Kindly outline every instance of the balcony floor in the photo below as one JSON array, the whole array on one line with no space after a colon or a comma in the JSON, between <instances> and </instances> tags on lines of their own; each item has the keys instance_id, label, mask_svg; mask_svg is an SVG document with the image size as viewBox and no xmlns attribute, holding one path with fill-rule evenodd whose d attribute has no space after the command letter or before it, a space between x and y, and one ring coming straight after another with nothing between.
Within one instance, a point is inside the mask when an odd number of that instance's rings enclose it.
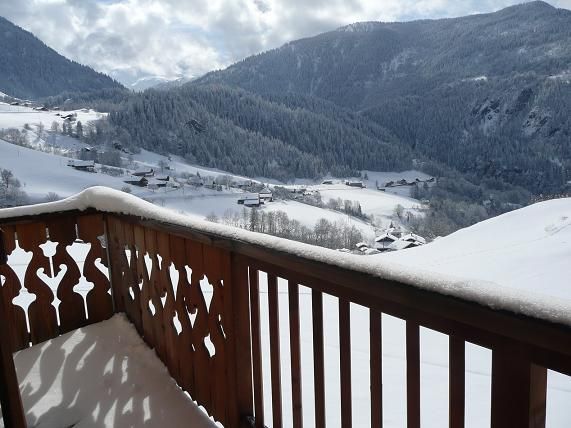
<instances>
[{"instance_id":1,"label":"balcony floor","mask_svg":"<svg viewBox=\"0 0 571 428\"><path fill-rule=\"evenodd\" d=\"M206 428L216 426L176 384L161 361L139 336L133 326L121 315L116 315L109 320L77 330L19 352L14 357L28 425L39 428L86 427L187 427ZM0 426L4 426L0 417Z\"/></svg>"}]
</instances>

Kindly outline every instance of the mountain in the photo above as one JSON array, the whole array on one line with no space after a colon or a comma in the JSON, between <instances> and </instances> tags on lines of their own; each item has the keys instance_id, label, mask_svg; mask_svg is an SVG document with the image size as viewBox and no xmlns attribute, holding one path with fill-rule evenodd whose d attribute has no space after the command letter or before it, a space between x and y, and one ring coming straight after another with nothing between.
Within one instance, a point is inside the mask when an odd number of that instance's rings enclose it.
<instances>
[{"instance_id":1,"label":"mountain","mask_svg":"<svg viewBox=\"0 0 571 428\"><path fill-rule=\"evenodd\" d=\"M63 92L85 92L113 88L122 88L120 84L104 74L99 73L88 67L69 60L47 46L32 34L13 24L4 18L0 17L0 72L0 91L14 97L35 99L59 94ZM65 33L62 33L61 37L65 37Z\"/></svg>"},{"instance_id":2,"label":"mountain","mask_svg":"<svg viewBox=\"0 0 571 428\"><path fill-rule=\"evenodd\" d=\"M490 13L459 18L392 23L369 22L353 24L318 36L288 43L280 48L245 59L224 70L210 73L197 80L195 84L222 84L239 87L263 96L279 94L302 94L322 98L354 111L388 129L404 144L420 155L438 161L481 180L487 177L522 186L536 193L561 191L571 176L571 122L571 11L555 8L543 2L531 2Z\"/></svg>"}]
</instances>

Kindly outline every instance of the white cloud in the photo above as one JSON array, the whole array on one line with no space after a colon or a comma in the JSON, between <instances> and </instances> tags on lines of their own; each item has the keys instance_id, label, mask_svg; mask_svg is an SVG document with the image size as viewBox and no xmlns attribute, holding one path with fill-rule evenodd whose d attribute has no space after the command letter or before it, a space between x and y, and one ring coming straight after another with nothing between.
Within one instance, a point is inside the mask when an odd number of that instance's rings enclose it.
<instances>
[{"instance_id":1,"label":"white cloud","mask_svg":"<svg viewBox=\"0 0 571 428\"><path fill-rule=\"evenodd\" d=\"M376 20L387 21L456 16L497 10L520 1L516 0L474 0L459 2L451 0L196 0L189 1L172 0L1 0L0 15L34 33L48 45L70 58L116 76L125 81L148 75L175 76L197 76L213 69L220 68L254 53L279 46L290 40L313 35L354 22ZM571 8L571 0L556 0L554 6Z\"/></svg>"}]
</instances>

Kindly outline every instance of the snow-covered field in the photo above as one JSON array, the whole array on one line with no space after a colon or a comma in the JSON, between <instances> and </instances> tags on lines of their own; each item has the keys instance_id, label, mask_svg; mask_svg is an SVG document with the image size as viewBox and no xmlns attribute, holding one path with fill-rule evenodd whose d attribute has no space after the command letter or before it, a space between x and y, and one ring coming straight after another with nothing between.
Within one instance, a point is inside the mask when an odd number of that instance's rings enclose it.
<instances>
[{"instance_id":1,"label":"snow-covered field","mask_svg":"<svg viewBox=\"0 0 571 428\"><path fill-rule=\"evenodd\" d=\"M85 109L70 111L37 111L30 107L18 106L14 106L4 103L0 103L0 129L5 128L22 128L27 124L34 127L42 123L46 130L50 128L53 122L57 122L60 126L64 121L61 116L73 113L77 115L77 120L85 124L90 121L96 120L104 116L105 114Z\"/></svg>"}]
</instances>

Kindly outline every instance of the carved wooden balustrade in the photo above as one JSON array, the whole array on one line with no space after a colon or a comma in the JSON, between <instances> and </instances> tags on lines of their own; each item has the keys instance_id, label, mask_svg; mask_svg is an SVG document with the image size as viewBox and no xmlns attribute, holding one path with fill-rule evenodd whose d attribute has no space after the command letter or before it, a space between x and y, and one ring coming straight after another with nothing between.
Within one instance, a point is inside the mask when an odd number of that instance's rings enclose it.
<instances>
[{"instance_id":1,"label":"carved wooden balustrade","mask_svg":"<svg viewBox=\"0 0 571 428\"><path fill-rule=\"evenodd\" d=\"M492 392L491 427L545 427L546 368L571 375L571 328L504 311L497 311L472 302L380 278L366 273L188 227L129 216L87 210L0 220L9 263L0 266L1 290L2 375L0 389L4 419L12 427L25 425L11 353L83 326L104 320L116 313L124 312L179 385L216 420L226 427L303 426L303 407L313 406L316 427L326 427L326 397L323 294L338 297L341 427L352 427L351 304L368 308L370 321L370 385L371 409L371 427L377 428L383 425L381 313L406 320L406 383L407 427L420 427L420 325L449 335L449 423L450 427L463 427L465 411L465 342L470 342L492 349ZM299 286L311 288L311 314L312 343L314 399L311 403L302 399ZM287 280L291 390L282 387L278 282ZM260 308L260 279L263 275L268 294L268 320L262 319ZM22 267L9 264L14 251L22 250L32 255L28 264ZM282 402L287 393L292 401L291 421L283 421ZM270 349L262 349L262 323L268 322ZM16 302L25 290L35 298L26 309ZM87 252L85 260L73 260L73 246L80 246ZM264 417L264 397L271 397L271 421ZM83 296L77 289L80 280L93 285ZM263 373L262 356L269 353L270 373ZM264 378L269 376L271 388L264 391ZM56 250L48 251L49 242Z\"/></svg>"}]
</instances>

